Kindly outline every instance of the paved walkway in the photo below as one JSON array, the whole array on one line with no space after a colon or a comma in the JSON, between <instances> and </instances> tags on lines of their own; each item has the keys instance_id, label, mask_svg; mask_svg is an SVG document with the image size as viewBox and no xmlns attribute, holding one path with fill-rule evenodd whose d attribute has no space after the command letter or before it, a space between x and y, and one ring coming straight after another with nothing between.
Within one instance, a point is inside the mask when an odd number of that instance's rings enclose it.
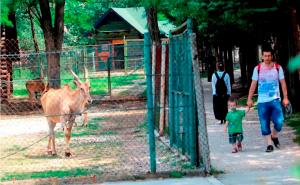
<instances>
[{"instance_id":1,"label":"paved walkway","mask_svg":"<svg viewBox=\"0 0 300 185\"><path fill-rule=\"evenodd\" d=\"M207 119L208 131L212 164L215 169L224 171L224 174L219 175L217 178L225 185L258 185L262 184L283 185L293 185L300 184L300 180L297 180L293 175L292 169L296 164L300 165L300 147L292 141L294 136L292 130L285 126L279 138L282 146L280 150L276 150L271 153L264 152L266 146L263 138L260 133L260 128L257 113L255 110L251 110L246 116L244 124L244 140L243 145L244 151L234 154L231 153L231 146L228 142L227 134L224 131L223 125L221 125L214 119L211 92L211 85L212 84L203 79L203 83L205 95L205 104Z\"/></svg>"},{"instance_id":2,"label":"paved walkway","mask_svg":"<svg viewBox=\"0 0 300 185\"><path fill-rule=\"evenodd\" d=\"M164 179L152 180L134 181L116 182L109 182L101 184L99 185L223 185L222 183L213 177L186 177L188 178L170 179Z\"/></svg>"}]
</instances>

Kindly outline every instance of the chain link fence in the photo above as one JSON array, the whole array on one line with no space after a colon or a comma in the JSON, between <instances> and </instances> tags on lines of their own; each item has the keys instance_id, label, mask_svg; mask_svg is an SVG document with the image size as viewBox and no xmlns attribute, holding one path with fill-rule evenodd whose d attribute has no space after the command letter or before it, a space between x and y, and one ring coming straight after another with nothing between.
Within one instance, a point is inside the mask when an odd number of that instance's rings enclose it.
<instances>
[{"instance_id":1,"label":"chain link fence","mask_svg":"<svg viewBox=\"0 0 300 185\"><path fill-rule=\"evenodd\" d=\"M65 48L60 52L45 52L21 51L17 53L1 53L1 60L8 58L14 59L11 68L12 80L1 80L1 89L11 83L12 87L11 96L1 101L0 140L1 147L0 152L0 181L36 182L37 181L51 183L92 183L110 180L139 179L151 176L150 172L156 172L161 175L178 177L187 173L198 174L202 172L191 162L190 157L176 148L171 148L167 125L164 138L154 132L154 128L149 127L149 119L153 119L150 114L152 106L147 106L146 94L149 73L145 72L144 52L145 46L143 40L134 40L119 44L106 44ZM71 157L65 156L66 142L64 123L57 123L55 129L55 140L57 155L49 155L47 149L49 133L48 125L41 104L40 100L48 81L48 60L47 56L53 54L60 54L60 80L61 86L68 85L73 91L80 90L73 82L74 78L68 69L68 65L84 83L85 72L84 68L87 68L90 85L90 94L94 102L78 112L72 112L69 118L76 117L72 130L70 145ZM55 105L60 110L65 103ZM155 171L153 167L153 153L155 158ZM151 143L151 136L155 144L154 149ZM69 95L65 95L61 100L67 99ZM168 73L158 75L168 77ZM83 126L86 121L88 126ZM151 80L153 75L150 72ZM169 59L165 55L165 60Z\"/></svg>"},{"instance_id":2,"label":"chain link fence","mask_svg":"<svg viewBox=\"0 0 300 185\"><path fill-rule=\"evenodd\" d=\"M170 148L176 150L177 153L185 157L189 165L190 169L197 169L202 172L209 173L211 169L210 164L210 156L207 133L203 92L203 88L201 83L199 63L196 42L196 37L192 30L192 24L190 20L170 33L169 41L162 42L162 46L151 45L149 36L145 33L145 64L147 80L147 94L148 122L151 165L151 170L154 171L161 168L157 165L156 156L162 153L156 149L161 142L156 142L154 133L156 128L159 132L159 136L165 140ZM180 169L181 172L187 169Z\"/></svg>"}]
</instances>

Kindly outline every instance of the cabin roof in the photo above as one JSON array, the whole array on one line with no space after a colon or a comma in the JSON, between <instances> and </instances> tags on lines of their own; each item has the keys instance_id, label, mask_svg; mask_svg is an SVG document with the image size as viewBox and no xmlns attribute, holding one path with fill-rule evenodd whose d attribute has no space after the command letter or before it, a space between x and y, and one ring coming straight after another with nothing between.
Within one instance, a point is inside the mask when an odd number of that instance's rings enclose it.
<instances>
[{"instance_id":1,"label":"cabin roof","mask_svg":"<svg viewBox=\"0 0 300 185\"><path fill-rule=\"evenodd\" d=\"M143 34L147 32L148 32L147 25L147 21L146 12L144 7L134 7L130 8L111 8L102 16L99 19L94 26L96 30L97 29L101 26L103 22L110 14L115 13L119 16L125 21L133 27L140 33ZM164 21L158 21L158 25L161 33L162 34L168 35L169 31L175 28L175 26L165 19Z\"/></svg>"}]
</instances>

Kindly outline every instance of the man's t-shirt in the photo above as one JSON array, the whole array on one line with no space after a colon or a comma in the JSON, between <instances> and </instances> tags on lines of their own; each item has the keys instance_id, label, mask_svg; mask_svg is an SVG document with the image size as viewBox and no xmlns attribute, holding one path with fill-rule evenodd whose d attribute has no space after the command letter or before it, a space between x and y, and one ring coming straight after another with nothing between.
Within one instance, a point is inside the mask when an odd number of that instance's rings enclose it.
<instances>
[{"instance_id":1,"label":"man's t-shirt","mask_svg":"<svg viewBox=\"0 0 300 185\"><path fill-rule=\"evenodd\" d=\"M273 68L269 68L261 64L260 70L259 73L259 78L258 76L258 72L257 65L254 69L253 73L252 80L258 81L258 103L263 103L272 101L276 99L280 99L279 79L280 80L284 79L284 75L282 67L280 65L279 71L276 69L275 64Z\"/></svg>"},{"instance_id":2,"label":"man's t-shirt","mask_svg":"<svg viewBox=\"0 0 300 185\"><path fill-rule=\"evenodd\" d=\"M234 111L230 111L228 112L226 117L226 121L228 121L228 133L230 134L237 133L241 133L243 132L242 121L245 116L245 110L238 110Z\"/></svg>"}]
</instances>

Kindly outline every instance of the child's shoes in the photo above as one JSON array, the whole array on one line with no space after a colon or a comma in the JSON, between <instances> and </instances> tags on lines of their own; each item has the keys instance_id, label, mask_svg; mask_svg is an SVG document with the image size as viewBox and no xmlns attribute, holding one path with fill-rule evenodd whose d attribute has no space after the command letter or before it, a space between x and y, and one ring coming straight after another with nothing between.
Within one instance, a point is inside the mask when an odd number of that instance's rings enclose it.
<instances>
[{"instance_id":1,"label":"child's shoes","mask_svg":"<svg viewBox=\"0 0 300 185\"><path fill-rule=\"evenodd\" d=\"M232 153L237 153L238 151L238 149L237 148L233 148L232 151Z\"/></svg>"}]
</instances>

